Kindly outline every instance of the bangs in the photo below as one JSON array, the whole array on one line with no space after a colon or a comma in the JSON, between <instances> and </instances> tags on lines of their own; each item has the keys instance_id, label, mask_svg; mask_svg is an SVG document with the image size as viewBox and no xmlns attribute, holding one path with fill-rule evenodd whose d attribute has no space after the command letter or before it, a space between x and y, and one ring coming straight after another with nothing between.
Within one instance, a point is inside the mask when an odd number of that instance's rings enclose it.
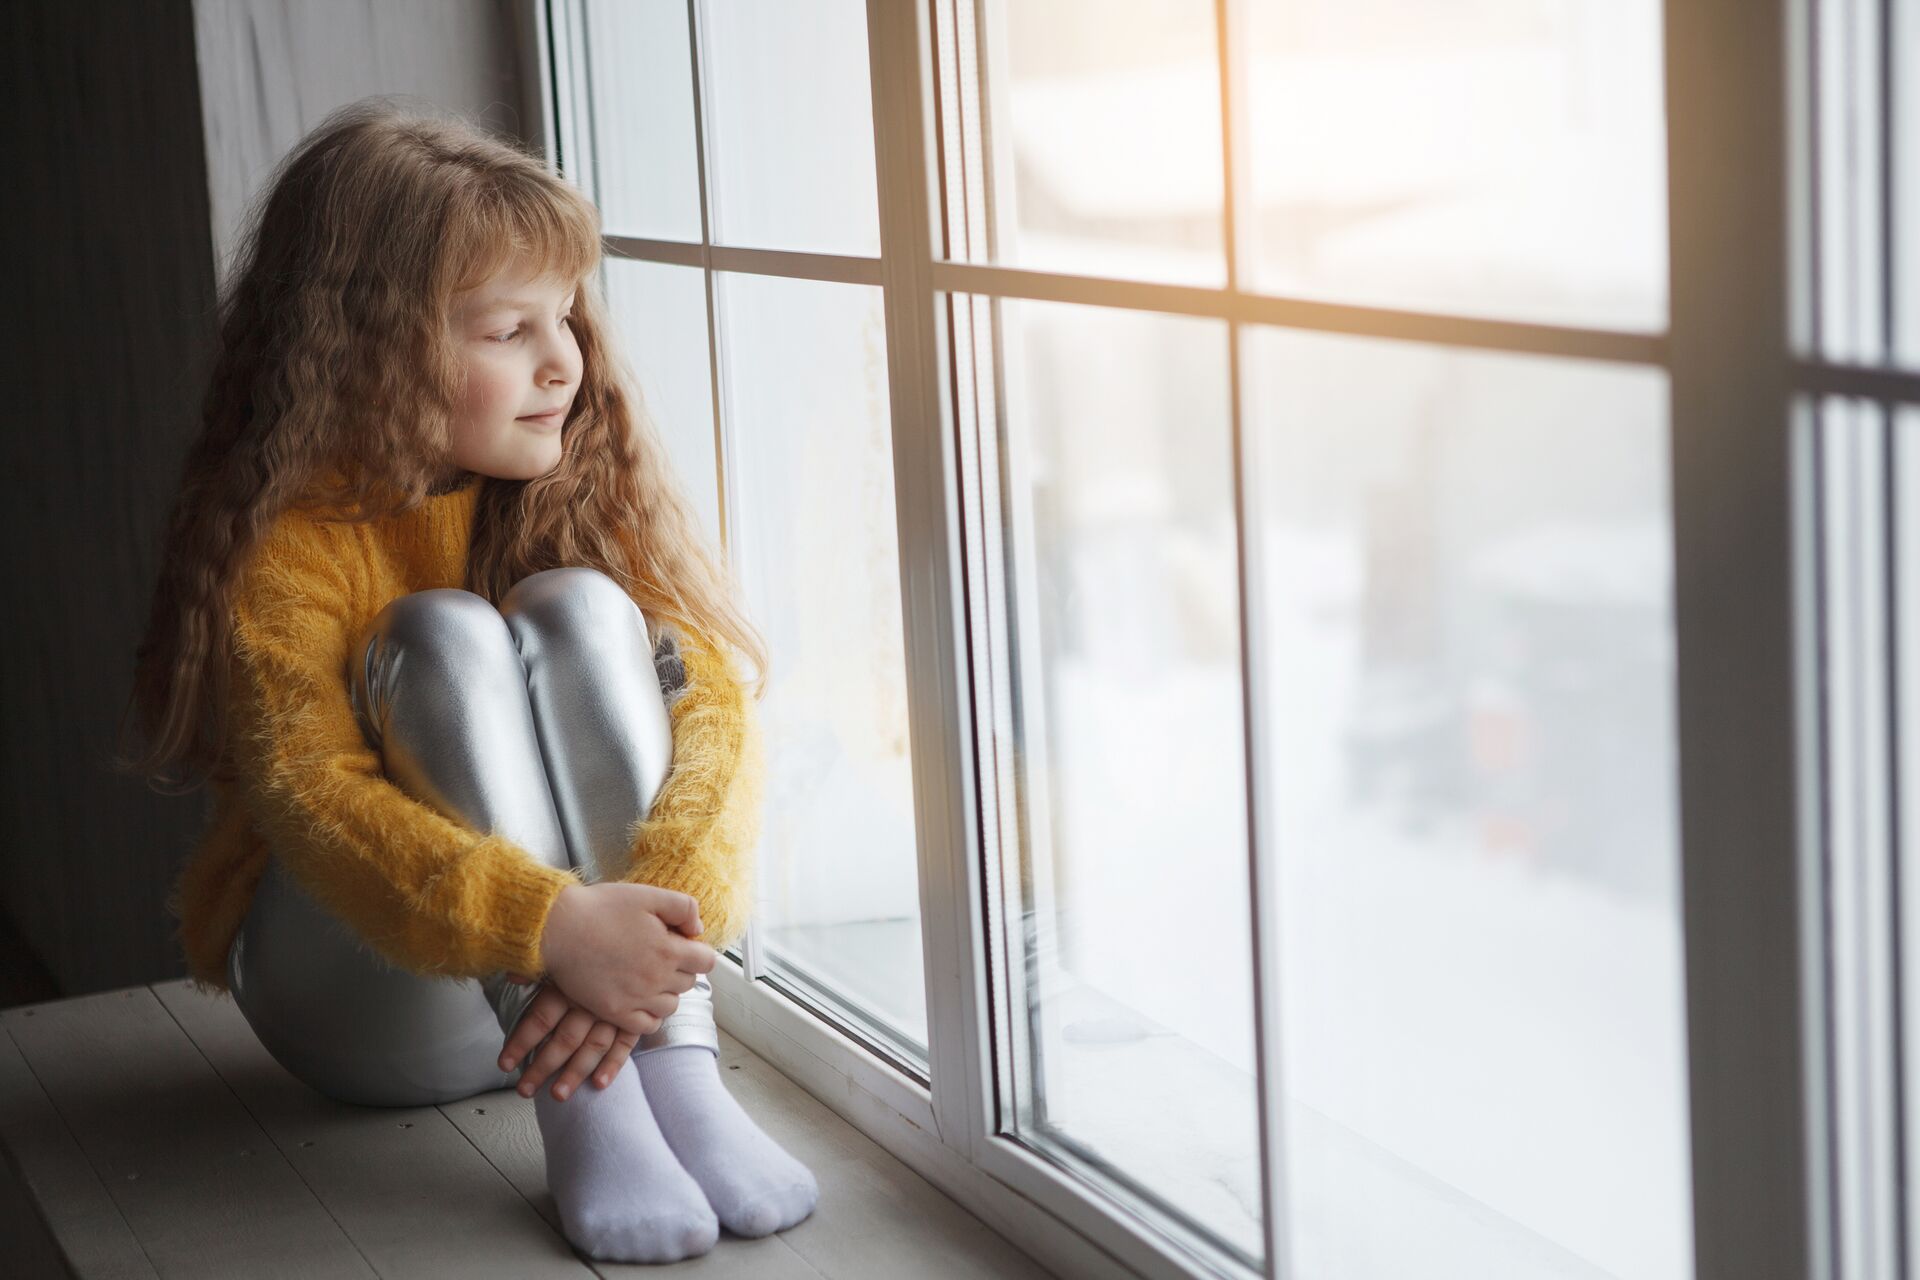
<instances>
[{"instance_id":1,"label":"bangs","mask_svg":"<svg viewBox=\"0 0 1920 1280\"><path fill-rule=\"evenodd\" d=\"M452 294L476 287L506 267L524 268L528 274L572 283L582 280L597 267L602 254L597 210L583 196L559 181L528 181L511 178L485 184L450 217L444 265Z\"/></svg>"}]
</instances>

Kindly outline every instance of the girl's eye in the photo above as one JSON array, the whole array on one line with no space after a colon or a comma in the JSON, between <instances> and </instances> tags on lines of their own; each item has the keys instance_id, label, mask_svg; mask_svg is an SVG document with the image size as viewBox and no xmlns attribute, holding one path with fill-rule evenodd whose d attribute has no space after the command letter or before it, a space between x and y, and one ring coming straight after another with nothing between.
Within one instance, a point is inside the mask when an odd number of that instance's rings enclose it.
<instances>
[{"instance_id":1,"label":"girl's eye","mask_svg":"<svg viewBox=\"0 0 1920 1280\"><path fill-rule=\"evenodd\" d=\"M519 336L520 330L516 330L503 334L489 336L489 341L504 343L512 341ZM561 324L571 323L574 315L570 312L561 318Z\"/></svg>"}]
</instances>

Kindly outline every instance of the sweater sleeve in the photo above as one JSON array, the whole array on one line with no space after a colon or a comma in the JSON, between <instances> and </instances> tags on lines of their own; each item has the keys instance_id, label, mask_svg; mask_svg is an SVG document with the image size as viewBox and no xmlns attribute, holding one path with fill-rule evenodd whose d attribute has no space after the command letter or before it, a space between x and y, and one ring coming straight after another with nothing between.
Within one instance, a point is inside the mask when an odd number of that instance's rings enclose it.
<instances>
[{"instance_id":1,"label":"sweater sleeve","mask_svg":"<svg viewBox=\"0 0 1920 1280\"><path fill-rule=\"evenodd\" d=\"M562 888L583 882L572 872L551 867L500 835L477 832L410 796L385 776L379 755L364 738L352 708L347 678L353 623L350 534L338 526L285 519L262 544L234 597L230 737L242 798L256 826L296 881L393 964L424 976L479 976L506 969L535 977L544 972L538 944L550 907Z\"/></svg>"},{"instance_id":2,"label":"sweater sleeve","mask_svg":"<svg viewBox=\"0 0 1920 1280\"><path fill-rule=\"evenodd\" d=\"M755 853L759 837L764 774L764 746L754 704L728 657L706 636L675 629L655 661L668 692L673 759L649 813L629 828L630 868L621 879L689 893L698 903L703 930L699 938L722 950L743 934L753 906Z\"/></svg>"}]
</instances>

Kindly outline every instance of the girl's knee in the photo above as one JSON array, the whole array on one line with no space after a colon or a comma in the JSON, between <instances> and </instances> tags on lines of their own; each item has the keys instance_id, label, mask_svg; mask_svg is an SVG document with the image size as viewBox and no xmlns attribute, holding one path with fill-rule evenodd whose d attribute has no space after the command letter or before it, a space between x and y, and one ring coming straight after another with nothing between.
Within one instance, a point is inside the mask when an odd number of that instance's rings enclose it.
<instances>
[{"instance_id":1,"label":"girl's knee","mask_svg":"<svg viewBox=\"0 0 1920 1280\"><path fill-rule=\"evenodd\" d=\"M503 690L524 679L514 639L501 613L479 594L456 588L431 588L399 596L382 608L361 631L350 667L351 702L370 741L377 743L403 669L406 681L437 696L455 696L461 688L479 693L497 683Z\"/></svg>"},{"instance_id":2,"label":"girl's knee","mask_svg":"<svg viewBox=\"0 0 1920 1280\"><path fill-rule=\"evenodd\" d=\"M491 634L503 631L498 611L480 595L460 588L430 588L403 594L388 602L366 625L360 638L362 647L378 637L392 644L412 646L489 644Z\"/></svg>"},{"instance_id":3,"label":"girl's knee","mask_svg":"<svg viewBox=\"0 0 1920 1280\"><path fill-rule=\"evenodd\" d=\"M603 606L610 601L631 602L625 591L615 580L599 569L588 566L564 566L539 571L522 578L506 593L499 610L505 616L521 615L536 618L565 613L574 602L582 601Z\"/></svg>"},{"instance_id":4,"label":"girl's knee","mask_svg":"<svg viewBox=\"0 0 1920 1280\"><path fill-rule=\"evenodd\" d=\"M521 579L506 593L499 610L517 636L526 630L537 631L546 644L589 644L617 633L616 627L645 626L639 608L620 584L601 570L586 566L564 566L536 572Z\"/></svg>"}]
</instances>

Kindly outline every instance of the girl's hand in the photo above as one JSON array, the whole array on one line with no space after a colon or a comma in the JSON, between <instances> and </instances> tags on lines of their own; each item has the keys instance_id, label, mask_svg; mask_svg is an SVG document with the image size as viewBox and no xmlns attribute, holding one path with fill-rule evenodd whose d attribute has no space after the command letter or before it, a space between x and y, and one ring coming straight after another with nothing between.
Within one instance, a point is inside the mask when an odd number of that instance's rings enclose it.
<instances>
[{"instance_id":1,"label":"girl's hand","mask_svg":"<svg viewBox=\"0 0 1920 1280\"><path fill-rule=\"evenodd\" d=\"M718 952L696 938L701 929L696 900L690 895L649 885L605 881L564 887L553 901L541 939L541 957L547 979L595 1017L640 1036L655 1030L677 1008L679 994L691 989L697 976L714 969Z\"/></svg>"},{"instance_id":2,"label":"girl's hand","mask_svg":"<svg viewBox=\"0 0 1920 1280\"><path fill-rule=\"evenodd\" d=\"M544 1039L546 1043L524 1070L516 1092L530 1098L556 1067L560 1070L551 1090L556 1101L566 1101L580 1081L593 1071L595 1087L605 1089L636 1045L640 1033L624 1031L573 1002L566 994L550 983L534 996L504 1047L500 1061L501 1070L510 1070ZM510 980L521 985L532 980L523 975L511 974Z\"/></svg>"}]
</instances>

